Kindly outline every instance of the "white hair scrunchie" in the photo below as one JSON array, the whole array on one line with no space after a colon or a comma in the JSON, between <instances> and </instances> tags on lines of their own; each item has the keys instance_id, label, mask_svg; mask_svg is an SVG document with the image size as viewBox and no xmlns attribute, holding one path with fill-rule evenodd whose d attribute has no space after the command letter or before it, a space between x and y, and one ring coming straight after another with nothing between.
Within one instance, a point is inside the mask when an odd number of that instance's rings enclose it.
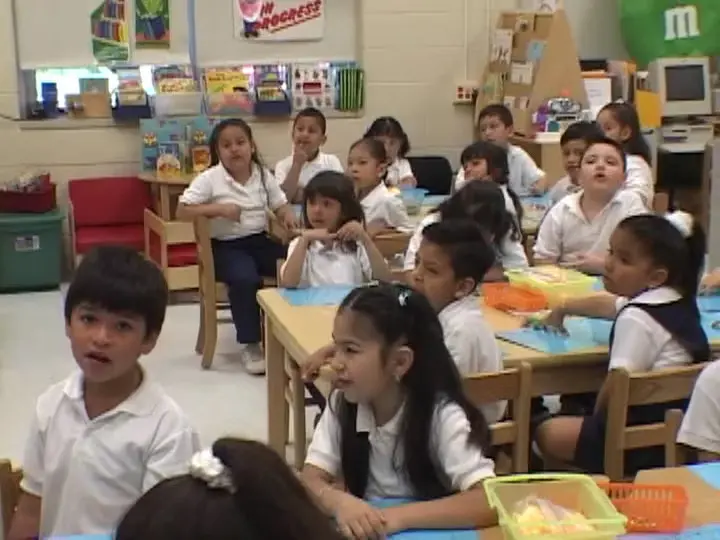
<instances>
[{"instance_id":1,"label":"white hair scrunchie","mask_svg":"<svg viewBox=\"0 0 720 540\"><path fill-rule=\"evenodd\" d=\"M190 466L190 475L205 482L210 488L219 489L223 489L231 493L235 493L235 486L228 468L213 454L211 449L206 449L194 454L191 459Z\"/></svg>"},{"instance_id":2,"label":"white hair scrunchie","mask_svg":"<svg viewBox=\"0 0 720 540\"><path fill-rule=\"evenodd\" d=\"M678 229L684 238L688 238L692 235L694 222L694 219L692 215L683 211L675 211L666 215L666 219Z\"/></svg>"}]
</instances>

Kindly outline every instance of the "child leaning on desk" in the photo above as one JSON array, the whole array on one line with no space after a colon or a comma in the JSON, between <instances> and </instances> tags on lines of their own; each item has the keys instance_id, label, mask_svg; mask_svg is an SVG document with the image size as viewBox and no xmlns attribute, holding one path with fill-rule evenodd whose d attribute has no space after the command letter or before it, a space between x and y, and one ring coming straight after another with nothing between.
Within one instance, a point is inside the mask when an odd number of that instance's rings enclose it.
<instances>
[{"instance_id":1,"label":"child leaning on desk","mask_svg":"<svg viewBox=\"0 0 720 540\"><path fill-rule=\"evenodd\" d=\"M704 233L689 214L676 212L666 217L651 215L638 215L627 218L620 223L610 239L610 248L605 263L604 282L607 292L583 298L570 299L562 306L553 310L542 323L549 327L562 328L564 318L569 315L614 319L611 331L609 369L624 368L631 372L648 372L670 367L706 362L710 359L710 347L702 325L696 298L699 274L704 260ZM536 429L536 441L543 456L571 464L590 473L604 473L603 453L609 388L606 382L597 397L594 414L583 417L560 416L546 420ZM628 413L628 425L639 425L664 421L665 411L670 408L687 408L686 399L675 403L632 407ZM662 467L664 463L664 449L659 447L652 449L633 450L626 453L626 473L632 476L638 469Z\"/></svg>"},{"instance_id":2,"label":"child leaning on desk","mask_svg":"<svg viewBox=\"0 0 720 540\"><path fill-rule=\"evenodd\" d=\"M385 284L358 288L351 292L340 305L333 325L335 387L313 435L302 474L303 479L323 509L336 519L342 533L349 538L381 538L400 530L486 527L496 523L496 514L489 508L482 482L495 474L493 461L487 457L488 429L482 414L464 397L460 375L443 340L443 330L432 307L424 296L405 286ZM413 499L419 502L382 510L374 508L366 501L377 498ZM341 477L345 488L335 487Z\"/></svg>"},{"instance_id":3,"label":"child leaning on desk","mask_svg":"<svg viewBox=\"0 0 720 540\"><path fill-rule=\"evenodd\" d=\"M604 137L591 142L582 157L579 176L581 191L567 195L549 210L541 223L533 250L536 264L558 264L572 267L592 275L597 275L603 272L610 237L619 222L628 216L647 213L647 209L635 192L622 190L625 180L625 154L619 143Z\"/></svg>"},{"instance_id":4,"label":"child leaning on desk","mask_svg":"<svg viewBox=\"0 0 720 540\"><path fill-rule=\"evenodd\" d=\"M199 216L211 218L212 249L217 280L226 284L237 342L243 345L242 358L246 369L252 374L263 374L265 370L264 358L260 346L260 315L256 295L263 277L275 277L277 260L285 257L286 248L266 235L267 212L272 211L288 229L295 229L295 215L284 194L273 175L266 169L260 157L250 127L242 119L227 119L218 123L210 137L211 157L211 168L196 177L179 199L177 218L190 221Z\"/></svg>"},{"instance_id":5,"label":"child leaning on desk","mask_svg":"<svg viewBox=\"0 0 720 540\"><path fill-rule=\"evenodd\" d=\"M182 473L199 445L197 435L176 403L150 380L138 361L153 350L163 325L168 298L167 284L158 267L130 248L103 246L87 254L77 269L66 295L64 310L67 334L78 370L64 381L53 386L39 397L32 419L23 464L22 494L7 540L22 540L85 534L109 534L118 521L142 494L164 479Z\"/></svg>"},{"instance_id":6,"label":"child leaning on desk","mask_svg":"<svg viewBox=\"0 0 720 540\"><path fill-rule=\"evenodd\" d=\"M353 182L342 173L327 171L317 174L307 185L304 191L302 215L304 231L289 244L287 261L281 267L280 282L281 287L311 287L335 285L358 286L373 279L389 281L392 277L387 263L365 229L363 212L355 193Z\"/></svg>"}]
</instances>

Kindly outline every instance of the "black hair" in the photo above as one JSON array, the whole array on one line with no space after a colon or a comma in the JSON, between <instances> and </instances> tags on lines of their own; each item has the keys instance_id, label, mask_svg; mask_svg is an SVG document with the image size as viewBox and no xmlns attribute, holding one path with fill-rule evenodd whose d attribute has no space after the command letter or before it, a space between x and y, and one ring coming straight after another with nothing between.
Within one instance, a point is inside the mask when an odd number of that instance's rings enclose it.
<instances>
[{"instance_id":1,"label":"black hair","mask_svg":"<svg viewBox=\"0 0 720 540\"><path fill-rule=\"evenodd\" d=\"M295 127L299 119L304 118L308 118L316 120L318 123L322 133L324 136L326 134L327 126L327 121L325 116L319 109L312 107L307 107L298 112L293 122L293 128Z\"/></svg>"},{"instance_id":2,"label":"black hair","mask_svg":"<svg viewBox=\"0 0 720 540\"><path fill-rule=\"evenodd\" d=\"M506 189L515 209L518 223L522 223L524 212L522 204L518 196L509 184L509 165L508 161L507 150L500 146L494 143L486 141L478 141L465 148L461 154L461 162L464 166L468 161L475 159L482 159L486 161L488 173L494 182Z\"/></svg>"},{"instance_id":3,"label":"black hair","mask_svg":"<svg viewBox=\"0 0 720 540\"><path fill-rule=\"evenodd\" d=\"M473 181L468 183L437 207L434 211L440 214L441 220L454 219L471 219L483 228L490 236L495 247L500 251L504 238L510 233L512 239L519 241L522 237L518 222L506 208L505 200L501 187L494 182L482 181Z\"/></svg>"},{"instance_id":4,"label":"black hair","mask_svg":"<svg viewBox=\"0 0 720 540\"><path fill-rule=\"evenodd\" d=\"M595 145L605 145L613 147L617 152L620 158L624 172L627 168L627 157L626 153L622 144L604 135L603 135L590 141L587 147L583 156Z\"/></svg>"},{"instance_id":5,"label":"black hair","mask_svg":"<svg viewBox=\"0 0 720 540\"><path fill-rule=\"evenodd\" d=\"M405 345L414 352L414 362L400 382L405 392L404 410L397 444L405 448L403 467L405 475L413 489L413 495L420 500L435 499L451 493L450 480L439 470L437 457L431 454L433 434L432 428L437 407L445 403L455 403L464 411L470 423L469 443L482 449L486 455L489 445L488 427L483 416L464 394L460 374L444 342L443 331L435 311L424 296L403 285L395 284L383 284L356 288L341 303L338 312L350 311L367 319L382 342L383 361L393 345ZM359 497L363 497L367 485L369 465L369 443L356 432L356 405L345 400L342 392L338 392L336 403L341 430L341 458L343 478L349 491Z\"/></svg>"},{"instance_id":6,"label":"black hair","mask_svg":"<svg viewBox=\"0 0 720 540\"><path fill-rule=\"evenodd\" d=\"M648 164L652 163L651 153L648 144L642 135L640 122L638 114L635 108L632 104L624 102L612 102L604 106L599 112L599 114L605 111L609 112L621 128L626 128L630 130L630 137L623 144L624 151L628 154L642 157Z\"/></svg>"},{"instance_id":7,"label":"black hair","mask_svg":"<svg viewBox=\"0 0 720 540\"><path fill-rule=\"evenodd\" d=\"M229 471L235 488L234 494L223 488L211 488L205 481L186 474L162 481L139 498L122 519L116 531L115 540L156 540L168 538L180 540L227 540L231 539L258 540L269 538L280 540L343 540L333 523L315 505L304 487L279 455L261 443L225 438L214 442L213 453Z\"/></svg>"},{"instance_id":8,"label":"black hair","mask_svg":"<svg viewBox=\"0 0 720 540\"><path fill-rule=\"evenodd\" d=\"M242 119L238 118L229 118L221 121L215 126L209 138L210 154L211 159L210 166L217 166L220 162L218 146L220 137L223 131L230 127L238 127L244 132L253 149L251 156L251 164L255 164L259 168L261 181L266 195L268 206L270 206L270 197L266 181L266 166L256 146L252 130L248 123Z\"/></svg>"},{"instance_id":9,"label":"black hair","mask_svg":"<svg viewBox=\"0 0 720 540\"><path fill-rule=\"evenodd\" d=\"M310 180L303 191L302 215L304 228L311 228L307 213L307 203L319 195L339 202L341 206L340 220L338 224L338 228L353 220L364 224L364 213L361 205L357 198L353 181L344 174L334 171L321 171Z\"/></svg>"},{"instance_id":10,"label":"black hair","mask_svg":"<svg viewBox=\"0 0 720 540\"><path fill-rule=\"evenodd\" d=\"M563 146L572 141L583 141L588 145L595 140L605 138L605 137L601 129L596 122L586 121L580 121L570 124L562 134L560 140L560 145Z\"/></svg>"},{"instance_id":11,"label":"black hair","mask_svg":"<svg viewBox=\"0 0 720 540\"><path fill-rule=\"evenodd\" d=\"M666 269L668 276L665 285L677 289L680 294L687 298L694 298L697 293L701 271L704 265L706 242L706 236L701 226L693 218L693 224L690 236L685 239L678 228L666 218L652 214L644 214L625 218L617 227L632 235L642 247L655 265Z\"/></svg>"},{"instance_id":12,"label":"black hair","mask_svg":"<svg viewBox=\"0 0 720 540\"><path fill-rule=\"evenodd\" d=\"M478 122L489 117L497 117L505 127L514 127L514 121L511 110L503 104L497 103L495 104L490 104L484 107L480 112L478 116Z\"/></svg>"},{"instance_id":13,"label":"black hair","mask_svg":"<svg viewBox=\"0 0 720 540\"><path fill-rule=\"evenodd\" d=\"M146 337L159 335L164 322L169 295L167 283L159 267L132 248L122 246L104 245L92 249L83 258L75 272L65 297L64 314L67 324L71 321L73 311L79 306L85 304L117 314L122 314L142 317L145 324Z\"/></svg>"},{"instance_id":14,"label":"black hair","mask_svg":"<svg viewBox=\"0 0 720 540\"><path fill-rule=\"evenodd\" d=\"M385 116L374 120L363 137L366 138L373 138L382 136L397 139L401 141L400 147L397 155L404 158L410 151L410 144L408 136L402 127L399 121L393 117Z\"/></svg>"},{"instance_id":15,"label":"black hair","mask_svg":"<svg viewBox=\"0 0 720 540\"><path fill-rule=\"evenodd\" d=\"M350 147L350 151L359 146L365 146L370 156L377 160L378 162L387 164L388 160L386 149L382 142L375 138L366 136L354 142Z\"/></svg>"},{"instance_id":16,"label":"black hair","mask_svg":"<svg viewBox=\"0 0 720 540\"><path fill-rule=\"evenodd\" d=\"M485 276L495 263L496 255L486 232L474 221L467 219L450 219L430 224L422 229L423 239L438 246L449 257L451 266L456 279L472 278L475 282L476 286L482 282Z\"/></svg>"}]
</instances>

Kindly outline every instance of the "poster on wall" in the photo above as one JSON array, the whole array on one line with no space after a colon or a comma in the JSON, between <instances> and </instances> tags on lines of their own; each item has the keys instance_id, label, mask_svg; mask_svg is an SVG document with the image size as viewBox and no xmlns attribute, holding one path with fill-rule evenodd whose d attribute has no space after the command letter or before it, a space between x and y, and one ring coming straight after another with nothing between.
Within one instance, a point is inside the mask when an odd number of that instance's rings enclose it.
<instances>
[{"instance_id":1,"label":"poster on wall","mask_svg":"<svg viewBox=\"0 0 720 540\"><path fill-rule=\"evenodd\" d=\"M235 4L234 17L235 36L239 39L257 41L270 41L274 42L283 41L306 41L321 40L324 35L325 4L327 0L233 0Z\"/></svg>"},{"instance_id":2,"label":"poster on wall","mask_svg":"<svg viewBox=\"0 0 720 540\"><path fill-rule=\"evenodd\" d=\"M127 62L129 58L129 49L127 15L127 7L126 0L104 0L90 15L90 25L93 54L98 63Z\"/></svg>"},{"instance_id":3,"label":"poster on wall","mask_svg":"<svg viewBox=\"0 0 720 540\"><path fill-rule=\"evenodd\" d=\"M169 0L135 0L135 47L145 49L168 49L170 46L170 13Z\"/></svg>"}]
</instances>

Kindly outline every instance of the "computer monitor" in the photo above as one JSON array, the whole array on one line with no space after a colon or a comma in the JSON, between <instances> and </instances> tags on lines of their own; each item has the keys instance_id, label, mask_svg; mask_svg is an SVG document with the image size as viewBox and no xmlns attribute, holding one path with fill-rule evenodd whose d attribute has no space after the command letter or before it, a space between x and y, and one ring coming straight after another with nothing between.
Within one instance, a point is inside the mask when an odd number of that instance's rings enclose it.
<instances>
[{"instance_id":1,"label":"computer monitor","mask_svg":"<svg viewBox=\"0 0 720 540\"><path fill-rule=\"evenodd\" d=\"M649 65L648 74L648 82L651 90L659 95L662 117L680 117L712 115L712 98L710 76L710 62L708 57L688 57L686 58L661 58L654 61Z\"/></svg>"}]
</instances>

